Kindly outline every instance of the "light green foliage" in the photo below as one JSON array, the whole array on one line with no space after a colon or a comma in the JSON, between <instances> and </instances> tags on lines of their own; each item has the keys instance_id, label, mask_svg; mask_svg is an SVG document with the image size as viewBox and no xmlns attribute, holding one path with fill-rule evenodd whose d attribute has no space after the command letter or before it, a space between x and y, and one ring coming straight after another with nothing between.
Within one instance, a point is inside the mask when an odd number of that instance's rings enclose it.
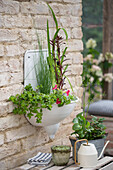
<instances>
[{"instance_id":1,"label":"light green foliage","mask_svg":"<svg viewBox=\"0 0 113 170\"><path fill-rule=\"evenodd\" d=\"M34 65L35 71L38 87L39 85L39 90L41 93L48 94L50 93L52 85L51 80L49 67L47 61L45 57L44 59L44 53L42 49L42 46L39 39L38 35L37 35L39 50L39 59L38 63L35 64L34 62ZM35 56L34 57L35 59Z\"/></svg>"},{"instance_id":2,"label":"light green foliage","mask_svg":"<svg viewBox=\"0 0 113 170\"><path fill-rule=\"evenodd\" d=\"M77 136L78 139L82 139L84 138L90 140L98 139L100 138L104 138L105 136L105 129L106 129L105 125L103 125L104 118L98 118L94 116L92 118L91 122L87 121L87 120L83 113L81 113L77 115L76 118L73 119L73 122L74 124L72 128L75 131L72 134L78 135Z\"/></svg>"},{"instance_id":3,"label":"light green foliage","mask_svg":"<svg viewBox=\"0 0 113 170\"><path fill-rule=\"evenodd\" d=\"M69 94L69 96L66 95L66 92L63 91L58 89L54 90L53 89L53 93L49 94L40 93L39 91L39 87L37 85L37 89L38 90L34 91L31 85L30 84L26 86L24 90L20 95L18 93L16 96L12 96L8 99L11 101L12 101L15 106L14 110L13 111L14 114L25 114L30 118L35 115L37 123L41 123L43 112L43 108L48 108L46 109L51 110L54 103L56 103L56 100L59 99L60 103L59 102L58 107L60 107L64 105L64 104L68 104L71 103L72 100L76 100L76 98L72 95Z\"/></svg>"}]
</instances>

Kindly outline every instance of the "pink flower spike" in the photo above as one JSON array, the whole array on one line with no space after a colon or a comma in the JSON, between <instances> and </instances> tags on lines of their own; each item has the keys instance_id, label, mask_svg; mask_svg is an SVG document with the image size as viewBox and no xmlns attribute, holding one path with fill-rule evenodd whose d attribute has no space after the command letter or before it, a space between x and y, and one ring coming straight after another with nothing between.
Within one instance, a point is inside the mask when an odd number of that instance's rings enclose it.
<instances>
[{"instance_id":1,"label":"pink flower spike","mask_svg":"<svg viewBox=\"0 0 113 170\"><path fill-rule=\"evenodd\" d=\"M67 96L69 96L70 90L67 90L66 92Z\"/></svg>"},{"instance_id":2,"label":"pink flower spike","mask_svg":"<svg viewBox=\"0 0 113 170\"><path fill-rule=\"evenodd\" d=\"M56 104L60 104L61 102L61 100L60 102L58 97L56 103Z\"/></svg>"},{"instance_id":3,"label":"pink flower spike","mask_svg":"<svg viewBox=\"0 0 113 170\"><path fill-rule=\"evenodd\" d=\"M51 89L53 90L57 89L57 83L54 88Z\"/></svg>"}]
</instances>

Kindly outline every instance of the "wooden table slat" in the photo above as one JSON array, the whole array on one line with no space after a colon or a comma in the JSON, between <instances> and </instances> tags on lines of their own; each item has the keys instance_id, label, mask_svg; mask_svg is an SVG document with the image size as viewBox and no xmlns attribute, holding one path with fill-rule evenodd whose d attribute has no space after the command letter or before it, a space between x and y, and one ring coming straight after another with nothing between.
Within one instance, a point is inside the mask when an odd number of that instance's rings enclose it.
<instances>
[{"instance_id":1,"label":"wooden table slat","mask_svg":"<svg viewBox=\"0 0 113 170\"><path fill-rule=\"evenodd\" d=\"M111 164L105 166L105 167L99 169L102 170L113 170L113 162L109 163Z\"/></svg>"},{"instance_id":2,"label":"wooden table slat","mask_svg":"<svg viewBox=\"0 0 113 170\"><path fill-rule=\"evenodd\" d=\"M37 166L33 167L33 165L26 164L15 169L16 170L80 170L78 169L83 170L97 170L95 169L104 170L113 170L113 157L112 157L107 156L99 160L97 166L94 168L81 168L74 164L74 159L73 161L72 157L70 157L69 162L66 166L55 166L53 162L51 160L51 163L49 165L45 166Z\"/></svg>"},{"instance_id":3,"label":"wooden table slat","mask_svg":"<svg viewBox=\"0 0 113 170\"><path fill-rule=\"evenodd\" d=\"M52 167L47 169L52 170L59 170L63 169L68 166L71 166L74 162L75 161L71 159L73 158L70 158L68 164L64 166L55 166L55 165ZM45 168L44 170L46 170Z\"/></svg>"},{"instance_id":4,"label":"wooden table slat","mask_svg":"<svg viewBox=\"0 0 113 170\"><path fill-rule=\"evenodd\" d=\"M112 161L113 161L113 157L111 157L107 156L99 160L97 165L96 168L98 169L108 163Z\"/></svg>"}]
</instances>

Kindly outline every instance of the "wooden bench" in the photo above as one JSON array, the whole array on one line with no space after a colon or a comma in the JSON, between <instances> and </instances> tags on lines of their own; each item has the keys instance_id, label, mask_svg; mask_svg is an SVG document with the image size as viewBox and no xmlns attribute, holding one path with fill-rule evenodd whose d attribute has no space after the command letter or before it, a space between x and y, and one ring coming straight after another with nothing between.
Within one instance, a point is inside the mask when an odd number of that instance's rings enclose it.
<instances>
[{"instance_id":1,"label":"wooden bench","mask_svg":"<svg viewBox=\"0 0 113 170\"><path fill-rule=\"evenodd\" d=\"M24 165L17 168L14 170L113 170L113 157L105 156L105 157L99 160L97 166L94 168L89 168L91 169L77 167L74 162L72 158L73 157L70 157L69 162L66 166L55 166L53 162L51 160L51 163L49 165L45 166L37 166L33 165L25 164Z\"/></svg>"}]
</instances>

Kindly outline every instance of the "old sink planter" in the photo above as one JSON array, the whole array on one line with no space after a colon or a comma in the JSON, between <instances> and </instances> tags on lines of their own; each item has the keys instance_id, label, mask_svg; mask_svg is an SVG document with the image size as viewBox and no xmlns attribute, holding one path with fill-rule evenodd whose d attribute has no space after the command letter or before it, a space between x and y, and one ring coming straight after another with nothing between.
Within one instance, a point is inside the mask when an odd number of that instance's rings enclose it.
<instances>
[{"instance_id":1,"label":"old sink planter","mask_svg":"<svg viewBox=\"0 0 113 170\"><path fill-rule=\"evenodd\" d=\"M59 123L68 116L69 116L72 111L73 111L77 101L78 101L77 99L76 101L72 101L70 104L62 106L63 107L58 107L58 105L56 104L54 104L51 111L47 109L43 109L42 123L36 123L36 119L35 116L32 116L30 120L26 115L27 120L33 125L36 126L40 126L44 127L47 133L51 139L53 139L56 132L59 126ZM38 63L39 59L39 50L27 50L24 57L24 86L28 85L30 83L32 86L34 90L37 85L36 76L35 74L34 63ZM45 58L46 58L48 51L45 49L43 49L43 53Z\"/></svg>"},{"instance_id":2,"label":"old sink planter","mask_svg":"<svg viewBox=\"0 0 113 170\"><path fill-rule=\"evenodd\" d=\"M57 130L58 130L60 123L60 122L68 116L69 116L72 111L74 110L77 100L76 101L72 101L70 104L62 106L63 107L58 107L58 105L56 104L54 104L51 110L45 109L47 108L43 109L42 123L36 123L36 117L34 116L30 117L32 118L30 119L26 116L27 119L30 123L31 124L35 126L40 126L44 127L47 133L51 140L52 139L53 139Z\"/></svg>"}]
</instances>

